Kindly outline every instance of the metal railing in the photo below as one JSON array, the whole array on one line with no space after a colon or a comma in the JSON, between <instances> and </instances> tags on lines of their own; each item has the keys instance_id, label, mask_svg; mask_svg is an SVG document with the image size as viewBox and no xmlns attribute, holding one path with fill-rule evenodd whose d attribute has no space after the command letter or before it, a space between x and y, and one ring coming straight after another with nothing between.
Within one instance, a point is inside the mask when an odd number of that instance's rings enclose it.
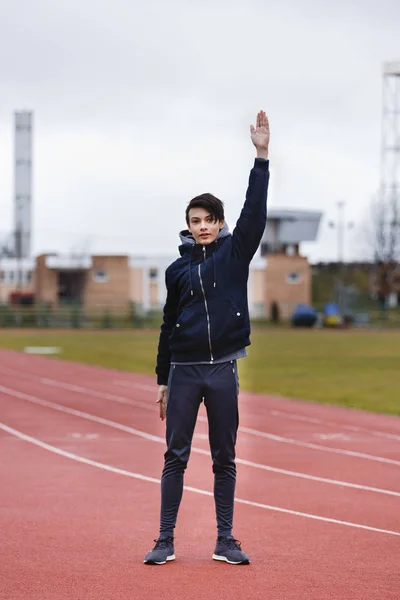
<instances>
[{"instance_id":1,"label":"metal railing","mask_svg":"<svg viewBox=\"0 0 400 600\"><path fill-rule=\"evenodd\" d=\"M145 313L133 303L126 303L116 304L110 305L99 305L91 307L84 307L77 304L66 304L54 307L45 304L37 306L15 306L8 304L0 304L0 328L85 328L89 329L98 328L130 328L159 327L162 321L162 314L160 310L151 310Z\"/></svg>"}]
</instances>

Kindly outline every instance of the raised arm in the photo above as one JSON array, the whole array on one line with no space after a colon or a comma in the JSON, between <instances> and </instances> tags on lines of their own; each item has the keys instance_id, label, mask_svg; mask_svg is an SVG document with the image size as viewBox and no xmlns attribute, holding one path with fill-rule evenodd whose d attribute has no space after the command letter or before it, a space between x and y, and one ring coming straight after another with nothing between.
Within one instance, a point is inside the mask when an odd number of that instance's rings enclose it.
<instances>
[{"instance_id":1,"label":"raised arm","mask_svg":"<svg viewBox=\"0 0 400 600\"><path fill-rule=\"evenodd\" d=\"M250 173L249 182L244 205L232 235L233 251L237 257L250 262L258 248L266 226L266 209L269 178L269 162L268 158L270 135L269 122L265 111L260 111L257 116L256 127L250 126L251 139L256 149L257 154L253 168Z\"/></svg>"}]
</instances>

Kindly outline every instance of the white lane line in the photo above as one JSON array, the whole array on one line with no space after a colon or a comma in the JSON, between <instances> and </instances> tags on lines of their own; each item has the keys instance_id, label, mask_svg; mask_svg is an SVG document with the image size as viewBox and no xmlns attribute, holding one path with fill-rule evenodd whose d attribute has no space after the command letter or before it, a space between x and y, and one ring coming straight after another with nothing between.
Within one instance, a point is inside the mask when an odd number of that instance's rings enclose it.
<instances>
[{"instance_id":1,"label":"white lane line","mask_svg":"<svg viewBox=\"0 0 400 600\"><path fill-rule=\"evenodd\" d=\"M154 411L154 403L145 402L134 400L114 394L98 391L93 389L48 378L37 375L25 373L10 369L6 369L0 366L0 370L3 374L21 379L36 381L50 387L54 387L94 397L99 398L126 405ZM156 388L151 388L152 392L156 391Z\"/></svg>"},{"instance_id":2,"label":"white lane line","mask_svg":"<svg viewBox=\"0 0 400 600\"><path fill-rule=\"evenodd\" d=\"M122 380L114 380L116 381L112 381L113 385L125 387L133 389L140 389L146 391L152 392L153 393L157 393L157 387L156 385L152 386L135 382L126 381Z\"/></svg>"},{"instance_id":3,"label":"white lane line","mask_svg":"<svg viewBox=\"0 0 400 600\"><path fill-rule=\"evenodd\" d=\"M351 431L370 434L376 436L393 440L400 441L400 435L393 434L370 429L359 426L354 426L327 420L320 419L273 409L268 409L268 412L273 416L281 417L286 419L315 424L338 427ZM151 386L130 381L120 380L116 380L112 383L117 386L120 386L132 389L138 389L150 392L154 394L157 390L157 386ZM252 398L245 398L249 405L253 402Z\"/></svg>"},{"instance_id":4,"label":"white lane line","mask_svg":"<svg viewBox=\"0 0 400 600\"><path fill-rule=\"evenodd\" d=\"M148 482L160 484L161 480L159 479L117 468L107 464L94 461L50 445L36 438L29 436L0 422L0 429L14 436L48 451L63 457L94 467L121 475L126 476ZM356 528L373 532L391 535L400 536L400 532L382 529L356 523L339 520L321 516L310 513L305 513L284 508L251 501L239 498L235 498L235 502L239 504L243 504L254 507L320 521ZM202 495L213 497L213 492L190 486L184 486L185 490Z\"/></svg>"},{"instance_id":5,"label":"white lane line","mask_svg":"<svg viewBox=\"0 0 400 600\"><path fill-rule=\"evenodd\" d=\"M349 456L393 465L400 466L400 461L359 452L325 446L268 433L251 428L240 426L238 430L247 434L271 440L280 443L284 443L335 454ZM153 405L147 403L129 399L119 395L106 393L83 386L71 384L49 378L26 374L22 375L16 370L10 375L15 375L21 379L25 378L35 380L45 385L75 392L124 404L135 406L149 410L154 410ZM203 422L207 422L207 418L200 416L197 419ZM0 372L10 371L12 370L0 368Z\"/></svg>"},{"instance_id":6,"label":"white lane line","mask_svg":"<svg viewBox=\"0 0 400 600\"><path fill-rule=\"evenodd\" d=\"M0 385L0 392L7 395L38 405L81 418L102 424L139 437L147 440L165 445L165 439L114 421L84 412L79 410L38 398L29 394L8 388ZM379 493L392 496L400 497L400 492L372 487L338 480L314 476L299 472L276 468L271 466L241 459L237 457L236 462L252 468L273 472L284 475L324 483L371 492ZM192 446L191 451L209 457L210 451Z\"/></svg>"},{"instance_id":7,"label":"white lane line","mask_svg":"<svg viewBox=\"0 0 400 600\"><path fill-rule=\"evenodd\" d=\"M271 415L280 417L291 420L316 424L338 427L351 431L370 434L375 436L393 440L400 441L400 435L392 434L375 430L372 430L358 426L348 425L328 420L324 420L297 414L272 409L268 411Z\"/></svg>"},{"instance_id":8,"label":"white lane line","mask_svg":"<svg viewBox=\"0 0 400 600\"><path fill-rule=\"evenodd\" d=\"M365 427L348 425L334 421L326 420L278 410L274 409L267 410L271 415L281 417L286 419L328 426L340 427L346 430L370 434L379 437L396 441L400 441L400 435L370 429ZM112 381L113 385L144 391L156 394L157 390L157 385L152 386L127 380L120 379ZM41 377L33 373L26 373L22 374L20 371L2 367L0 369L3 373L17 376L23 378L41 379ZM48 380L48 385L55 385L56 383L64 385L68 385L63 382L54 380ZM148 406L138 402L137 406L148 408ZM287 400L283 396L282 400ZM251 405L252 398L249 402ZM77 391L82 391L82 389Z\"/></svg>"},{"instance_id":9,"label":"white lane line","mask_svg":"<svg viewBox=\"0 0 400 600\"><path fill-rule=\"evenodd\" d=\"M286 443L321 451L360 458L400 466L400 461L358 452L348 450L333 448L311 443L275 435L264 432L251 428L240 426L239 431L258 437L260 437L281 443ZM69 390L96 397L103 398L108 400L126 403L130 403L137 406L138 402L136 400L130 401L126 398L112 394L105 393L82 386L73 385L46 378L41 378L40 382L44 384ZM153 410L153 406L143 403L139 403L141 407L149 410ZM207 422L207 418L199 415L198 419L203 422Z\"/></svg>"},{"instance_id":10,"label":"white lane line","mask_svg":"<svg viewBox=\"0 0 400 600\"><path fill-rule=\"evenodd\" d=\"M321 445L280 436L241 426L240 430L245 433L256 436L279 442L317 450L337 454L345 455L383 463L400 466L400 461L359 452L348 450L333 448Z\"/></svg>"},{"instance_id":11,"label":"white lane line","mask_svg":"<svg viewBox=\"0 0 400 600\"><path fill-rule=\"evenodd\" d=\"M341 433L315 433L311 435L313 438L321 440L332 440L347 441L351 441L352 437L347 434Z\"/></svg>"},{"instance_id":12,"label":"white lane line","mask_svg":"<svg viewBox=\"0 0 400 600\"><path fill-rule=\"evenodd\" d=\"M165 439L159 436L153 435L98 416L92 415L88 413L62 405L38 398L32 395L5 387L5 386L0 385L0 393L14 397L19 399L64 413L96 422L103 425L107 425L128 433L139 436L147 440L165 444Z\"/></svg>"}]
</instances>

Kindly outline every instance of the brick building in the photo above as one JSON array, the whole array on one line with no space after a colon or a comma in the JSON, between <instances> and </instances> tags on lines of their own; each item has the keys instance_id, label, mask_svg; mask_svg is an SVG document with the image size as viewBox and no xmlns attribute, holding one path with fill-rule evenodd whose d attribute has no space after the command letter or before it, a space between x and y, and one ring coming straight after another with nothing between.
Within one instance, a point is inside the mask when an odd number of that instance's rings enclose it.
<instances>
[{"instance_id":1,"label":"brick building","mask_svg":"<svg viewBox=\"0 0 400 600\"><path fill-rule=\"evenodd\" d=\"M284 210L270 209L268 213L267 226L260 247L260 255L266 258L266 267L263 277L263 316L267 317L271 316L271 307L273 303L277 304L282 318L287 319L299 303L311 304L311 266L307 258L301 255L300 246L301 242L311 242L316 240L322 213L315 211Z\"/></svg>"},{"instance_id":2,"label":"brick building","mask_svg":"<svg viewBox=\"0 0 400 600\"><path fill-rule=\"evenodd\" d=\"M48 303L55 307L74 301L79 302L86 308L106 307L112 310L125 309L132 301L144 312L161 309L165 300L165 270L176 256L87 255L63 255L55 253L41 255L34 259L25 259L19 262L11 258L0 260L0 302L6 302L13 291L33 293L37 301ZM311 303L311 269L307 258L301 255L299 249L301 241L312 241L316 239L321 214L302 211L282 211L270 210L268 216L268 225L259 250L251 263L248 292L250 313L253 318L269 317L272 303L277 303L282 317L289 317L297 303Z\"/></svg>"}]
</instances>

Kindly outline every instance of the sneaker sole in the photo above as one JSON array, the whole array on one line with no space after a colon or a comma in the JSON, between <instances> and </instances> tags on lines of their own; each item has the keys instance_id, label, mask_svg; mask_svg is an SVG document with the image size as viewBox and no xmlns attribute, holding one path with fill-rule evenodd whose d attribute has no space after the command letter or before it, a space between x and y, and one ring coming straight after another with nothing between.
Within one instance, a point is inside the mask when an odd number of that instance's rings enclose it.
<instances>
[{"instance_id":1,"label":"sneaker sole","mask_svg":"<svg viewBox=\"0 0 400 600\"><path fill-rule=\"evenodd\" d=\"M250 561L248 560L241 561L237 562L228 560L228 558L224 556L213 554L212 558L214 560L226 562L229 564L236 565L246 565L250 564Z\"/></svg>"},{"instance_id":2,"label":"sneaker sole","mask_svg":"<svg viewBox=\"0 0 400 600\"><path fill-rule=\"evenodd\" d=\"M175 560L175 554L168 556L165 561L158 562L150 560L147 560L149 561L144 560L144 564L151 565L160 565L167 564L165 563L171 561Z\"/></svg>"}]
</instances>

